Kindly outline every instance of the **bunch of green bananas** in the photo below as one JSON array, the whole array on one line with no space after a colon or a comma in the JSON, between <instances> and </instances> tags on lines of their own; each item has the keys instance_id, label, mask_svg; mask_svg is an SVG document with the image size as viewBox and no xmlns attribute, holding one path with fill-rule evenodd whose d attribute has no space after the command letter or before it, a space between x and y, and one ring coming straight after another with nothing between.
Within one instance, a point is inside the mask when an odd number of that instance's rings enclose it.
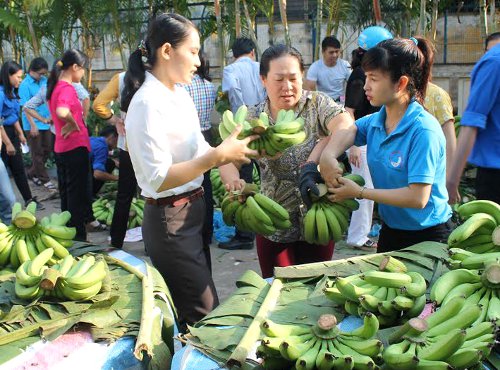
<instances>
[{"instance_id":1,"label":"bunch of green bananas","mask_svg":"<svg viewBox=\"0 0 500 370\"><path fill-rule=\"evenodd\" d=\"M489 355L495 342L496 325L491 322L483 322L473 326L474 321L480 316L481 310L480 304L468 305L464 297L457 296L450 300L437 311L425 319L414 318L403 325L389 337L389 343L394 343L384 349L383 357L386 368L395 370L406 369L430 369L434 370L463 369L470 369Z\"/></svg>"},{"instance_id":2,"label":"bunch of green bananas","mask_svg":"<svg viewBox=\"0 0 500 370\"><path fill-rule=\"evenodd\" d=\"M459 269L463 268L468 269L481 269L488 263L500 259L500 248L495 249L499 251L495 252L481 253L476 253L458 248L450 248L448 252L450 256L450 260L447 261L451 269Z\"/></svg>"},{"instance_id":3,"label":"bunch of green bananas","mask_svg":"<svg viewBox=\"0 0 500 370\"><path fill-rule=\"evenodd\" d=\"M459 269L450 271L441 276L432 286L430 294L430 298L439 305L446 305L448 302L456 297L464 297L466 306L474 306L479 304L483 310L474 323L475 324L488 320L500 323L500 263L498 261L487 264L485 270L480 273L480 270Z\"/></svg>"},{"instance_id":4,"label":"bunch of green bananas","mask_svg":"<svg viewBox=\"0 0 500 370\"><path fill-rule=\"evenodd\" d=\"M260 189L261 182L260 181L260 175L258 170L255 164L253 166L252 175L252 179L253 183L257 185L258 189Z\"/></svg>"},{"instance_id":5,"label":"bunch of green bananas","mask_svg":"<svg viewBox=\"0 0 500 370\"><path fill-rule=\"evenodd\" d=\"M212 196L214 203L215 207L220 207L222 201L227 194L227 192L220 176L220 173L218 168L213 168L210 172L210 177L212 188Z\"/></svg>"},{"instance_id":6,"label":"bunch of green bananas","mask_svg":"<svg viewBox=\"0 0 500 370\"><path fill-rule=\"evenodd\" d=\"M85 256L77 261L69 254L51 267L46 266L53 253L53 249L47 249L36 257L33 261L30 260L23 262L16 272L15 287L15 292L18 297L24 299L32 300L42 296L53 296L63 300L70 300L74 301L87 300L98 294L101 289L103 280L105 279L108 273L107 265L103 258L97 259L91 255Z\"/></svg>"},{"instance_id":7,"label":"bunch of green bananas","mask_svg":"<svg viewBox=\"0 0 500 370\"><path fill-rule=\"evenodd\" d=\"M327 192L327 188L325 184L317 184L319 191L319 195L312 195L313 205L307 212L303 221L304 231L303 235L306 242L312 244L327 245L331 239L336 242L342 239L343 234L345 233L349 226L350 213L359 208L359 203L354 199L346 199L342 201L333 203L326 198ZM347 174L343 176L355 182L362 187L365 183L364 179L359 175L351 174Z\"/></svg>"},{"instance_id":8,"label":"bunch of green bananas","mask_svg":"<svg viewBox=\"0 0 500 370\"><path fill-rule=\"evenodd\" d=\"M243 128L238 138L242 139L251 135L259 135L260 137L249 144L249 148L259 151L260 154L264 150L267 156L274 156L292 146L302 143L306 138L306 132L303 130L304 122L302 118L296 118L294 110L279 110L275 125L270 125L269 118L265 112L262 112L257 119L246 120L247 112L247 106L241 105L234 116L230 110L225 111L222 117L222 121L218 128L222 139L226 138L233 132L237 125L241 124Z\"/></svg>"},{"instance_id":9,"label":"bunch of green bananas","mask_svg":"<svg viewBox=\"0 0 500 370\"><path fill-rule=\"evenodd\" d=\"M255 184L247 184L243 191L234 191L227 195L222 202L221 207L224 223L230 226L236 225L240 230L247 231L251 231L261 235L272 235L279 229L289 229L292 225L289 218L289 214L287 210L273 200L258 192Z\"/></svg>"},{"instance_id":10,"label":"bunch of green bananas","mask_svg":"<svg viewBox=\"0 0 500 370\"><path fill-rule=\"evenodd\" d=\"M401 262L392 257L385 257L381 263L379 271L373 270L342 278L338 277L333 284L327 283L324 293L330 299L343 306L347 313L357 316L369 312L377 315L381 325L386 327L419 315L424 309L426 302L425 294L427 287L425 279L418 272L407 271L406 266Z\"/></svg>"},{"instance_id":11,"label":"bunch of green bananas","mask_svg":"<svg viewBox=\"0 0 500 370\"><path fill-rule=\"evenodd\" d=\"M9 264L15 268L19 267L22 263L28 260L32 260L46 249L53 249L54 253L54 258L50 258L49 263L55 264L59 258L63 258L69 254L67 248L73 245L72 239L76 236L76 228L65 226L72 216L67 210L59 214L53 213L50 217L43 217L39 222L36 217L36 203L32 202L23 210L20 203L15 203L12 209L12 218L13 222L9 227L0 222L0 268Z\"/></svg>"},{"instance_id":12,"label":"bunch of green bananas","mask_svg":"<svg viewBox=\"0 0 500 370\"><path fill-rule=\"evenodd\" d=\"M339 369L377 369L376 363L380 363L383 346L382 342L374 337L378 330L379 324L375 315L366 313L363 326L351 332L342 332L337 326L336 316L329 314L321 315L315 326L291 325L284 325L275 323L269 320L265 320L260 327L266 336L262 339L261 344L257 349L257 356L264 359L263 365L264 369L295 369L300 370L305 369L309 370L316 369L320 370Z\"/></svg>"},{"instance_id":13,"label":"bunch of green bananas","mask_svg":"<svg viewBox=\"0 0 500 370\"><path fill-rule=\"evenodd\" d=\"M484 200L476 200L460 205L457 209L459 216L465 221L454 230L450 235L448 239L448 244L450 248L460 248L475 253L500 252L500 205L492 201Z\"/></svg>"},{"instance_id":14,"label":"bunch of green bananas","mask_svg":"<svg viewBox=\"0 0 500 370\"><path fill-rule=\"evenodd\" d=\"M112 221L114 213L115 199L110 197L105 196L100 198L93 202L92 206L93 214L96 220L106 224L106 225L111 226ZM142 225L144 208L145 201L141 199L133 198L131 204L129 213L128 226L127 224L128 230Z\"/></svg>"}]
</instances>

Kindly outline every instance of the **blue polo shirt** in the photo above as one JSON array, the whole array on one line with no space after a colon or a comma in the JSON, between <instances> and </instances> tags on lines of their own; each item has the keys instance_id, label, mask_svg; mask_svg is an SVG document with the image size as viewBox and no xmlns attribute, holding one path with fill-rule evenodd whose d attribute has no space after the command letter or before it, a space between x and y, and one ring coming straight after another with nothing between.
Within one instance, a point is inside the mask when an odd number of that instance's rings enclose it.
<instances>
[{"instance_id":1,"label":"blue polo shirt","mask_svg":"<svg viewBox=\"0 0 500 370\"><path fill-rule=\"evenodd\" d=\"M382 219L389 227L402 230L420 230L440 224L449 220L452 212L448 203L448 195L446 187L446 146L444 134L437 120L418 103L414 101L408 107L405 114L394 131L387 135L385 128L386 111L384 107L378 112L360 119L355 122L358 129L355 142L356 146L367 145L367 159L374 186L378 189L393 189L406 187L410 184L415 183L433 184L428 204L422 209L404 208L382 204L378 206L379 213Z\"/></svg>"},{"instance_id":2,"label":"blue polo shirt","mask_svg":"<svg viewBox=\"0 0 500 370\"><path fill-rule=\"evenodd\" d=\"M0 85L0 117L3 121L3 126L11 126L15 124L19 119L20 107L19 100L16 98L11 99L6 96L3 85Z\"/></svg>"},{"instance_id":3,"label":"blue polo shirt","mask_svg":"<svg viewBox=\"0 0 500 370\"><path fill-rule=\"evenodd\" d=\"M466 126L470 126L478 128L475 144L470 154L468 161L476 166L496 169L500 169L500 55L500 45L496 45L485 54L477 63L471 73L471 88L467 106L462 116L461 125Z\"/></svg>"},{"instance_id":4,"label":"blue polo shirt","mask_svg":"<svg viewBox=\"0 0 500 370\"><path fill-rule=\"evenodd\" d=\"M19 90L20 104L23 105L39 92L40 89L48 83L46 77L42 76L39 81L36 80L28 74L27 74L19 86ZM43 117L48 118L50 117L50 113L47 104L43 104L36 108L37 113ZM28 131L32 128L31 127L26 117L26 115L23 111L22 116L23 130ZM48 130L50 126L34 118L33 119L39 130Z\"/></svg>"},{"instance_id":5,"label":"blue polo shirt","mask_svg":"<svg viewBox=\"0 0 500 370\"><path fill-rule=\"evenodd\" d=\"M104 137L98 136L100 137L90 137L90 143L91 147L90 158L92 165L92 169L101 171L106 172L106 162L108 158L108 146Z\"/></svg>"}]
</instances>

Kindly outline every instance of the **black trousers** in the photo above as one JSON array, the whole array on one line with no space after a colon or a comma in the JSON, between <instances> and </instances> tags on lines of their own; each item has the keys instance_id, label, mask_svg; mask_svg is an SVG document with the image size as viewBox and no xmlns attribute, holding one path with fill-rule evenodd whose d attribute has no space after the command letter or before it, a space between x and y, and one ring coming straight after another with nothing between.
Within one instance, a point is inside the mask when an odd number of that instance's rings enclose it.
<instances>
[{"instance_id":1,"label":"black trousers","mask_svg":"<svg viewBox=\"0 0 500 370\"><path fill-rule=\"evenodd\" d=\"M130 157L128 152L120 149L119 154L119 159L120 165L117 194L111 228L110 229L111 245L116 248L122 248L127 228L129 216L130 207L132 200L137 194L137 182Z\"/></svg>"},{"instance_id":2,"label":"black trousers","mask_svg":"<svg viewBox=\"0 0 500 370\"><path fill-rule=\"evenodd\" d=\"M212 271L211 263L210 246L213 236L213 222L214 202L213 197L212 184L210 178L210 171L206 171L204 175L202 186L204 190L204 197L206 206L206 210L205 221L203 225L202 235L203 241L204 252L207 258L208 264L210 271ZM207 130L205 131L201 131L206 141L213 147L213 136L211 130Z\"/></svg>"},{"instance_id":3,"label":"black trousers","mask_svg":"<svg viewBox=\"0 0 500 370\"><path fill-rule=\"evenodd\" d=\"M398 250L425 241L434 241L444 243L446 243L449 235L453 228L451 221L424 229L420 230L403 230L390 228L383 222L378 242L377 252L380 253L388 252Z\"/></svg>"},{"instance_id":4,"label":"black trousers","mask_svg":"<svg viewBox=\"0 0 500 370\"><path fill-rule=\"evenodd\" d=\"M494 169L490 168L478 167L477 169L476 182L476 195L477 199L490 200L500 204L500 169Z\"/></svg>"},{"instance_id":5,"label":"black trousers","mask_svg":"<svg viewBox=\"0 0 500 370\"><path fill-rule=\"evenodd\" d=\"M191 325L201 319L209 312L218 305L219 301L203 249L202 231L205 214L205 204L203 196L192 201L176 207L145 204L144 221L142 227L144 243L153 264L159 271L163 277L172 295L173 301L178 313L179 331L185 332L187 324Z\"/></svg>"},{"instance_id":6,"label":"black trousers","mask_svg":"<svg viewBox=\"0 0 500 370\"><path fill-rule=\"evenodd\" d=\"M92 185L93 197L96 197L98 192L99 192L103 185L104 185L105 181L101 180L97 180L93 175L93 172L92 175ZM108 158L106 162L105 167L107 173L112 173L116 166L115 162L112 159Z\"/></svg>"},{"instance_id":7,"label":"black trousers","mask_svg":"<svg viewBox=\"0 0 500 370\"><path fill-rule=\"evenodd\" d=\"M90 165L89 153L86 147L79 147L67 152L55 154L55 158L57 167L57 172L62 211L68 210L72 215L68 226L74 226L77 231L75 240L86 241L86 230L85 225L88 220L89 215L92 214L89 184L88 177L89 179Z\"/></svg>"},{"instance_id":8,"label":"black trousers","mask_svg":"<svg viewBox=\"0 0 500 370\"><path fill-rule=\"evenodd\" d=\"M1 153L1 157L6 167L10 169L15 182L18 189L25 202L32 199L32 194L29 185L23 161L22 153L18 136L13 125L11 126L4 126L5 131L16 151L15 155L11 156L7 154L6 145L2 145Z\"/></svg>"}]
</instances>

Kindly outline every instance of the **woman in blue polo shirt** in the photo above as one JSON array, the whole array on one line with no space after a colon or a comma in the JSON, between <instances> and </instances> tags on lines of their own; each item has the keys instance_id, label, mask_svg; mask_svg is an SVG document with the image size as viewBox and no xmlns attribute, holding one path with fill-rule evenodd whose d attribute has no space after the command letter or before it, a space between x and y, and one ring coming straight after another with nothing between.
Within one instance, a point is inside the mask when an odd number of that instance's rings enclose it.
<instances>
[{"instance_id":1,"label":"woman in blue polo shirt","mask_svg":"<svg viewBox=\"0 0 500 370\"><path fill-rule=\"evenodd\" d=\"M1 157L6 167L9 167L11 171L16 184L26 204L32 201L37 201L33 197L28 182L23 161L20 143L26 144L26 139L19 121L20 108L19 97L17 91L22 79L23 73L21 66L17 63L13 61L7 61L2 66L0 70L0 117L3 121L2 138L4 145L1 150ZM39 204L39 209L45 208Z\"/></svg>"},{"instance_id":2,"label":"woman in blue polo shirt","mask_svg":"<svg viewBox=\"0 0 500 370\"><path fill-rule=\"evenodd\" d=\"M339 127L332 134L332 139L322 154L320 165L322 175L330 187L330 199L334 201L350 198L369 199L379 203L379 213L383 223L378 244L378 252L395 250L424 241L446 241L451 229L449 222L451 216L446 185L446 147L444 135L438 121L422 107L430 72L430 66L427 57L430 46L426 39L388 39L368 51L363 58L362 66L366 74L365 93L372 106L382 106L381 111L357 120L354 125ZM352 181L339 177L335 158L353 144L358 146L367 145L368 164L373 179L374 189L359 186Z\"/></svg>"}]
</instances>

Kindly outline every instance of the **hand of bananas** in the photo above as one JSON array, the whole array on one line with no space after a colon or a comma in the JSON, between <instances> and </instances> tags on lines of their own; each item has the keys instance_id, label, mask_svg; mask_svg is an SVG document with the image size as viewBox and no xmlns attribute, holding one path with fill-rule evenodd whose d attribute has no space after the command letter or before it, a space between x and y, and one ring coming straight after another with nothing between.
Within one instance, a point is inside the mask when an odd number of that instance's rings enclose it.
<instances>
[{"instance_id":1,"label":"hand of bananas","mask_svg":"<svg viewBox=\"0 0 500 370\"><path fill-rule=\"evenodd\" d=\"M210 172L210 177L212 188L212 196L214 203L215 207L220 207L223 200L227 195L227 192L225 186L222 181L219 170L218 168L213 168ZM260 176L256 166L253 164L252 177L252 181L257 187L257 191L261 190L260 189Z\"/></svg>"},{"instance_id":2,"label":"hand of bananas","mask_svg":"<svg viewBox=\"0 0 500 370\"><path fill-rule=\"evenodd\" d=\"M72 240L76 234L76 228L65 226L72 216L67 210L59 214L53 213L50 217L44 217L38 222L36 215L36 203L32 202L23 210L20 203L15 203L12 210L12 225L7 226L0 222L0 268L9 264L15 268L19 267L22 263L28 260L32 260L46 249L53 249L54 253L54 258L49 259L49 264L55 264L58 259L63 258L70 253L66 249L74 244Z\"/></svg>"},{"instance_id":3,"label":"hand of bananas","mask_svg":"<svg viewBox=\"0 0 500 370\"><path fill-rule=\"evenodd\" d=\"M306 132L303 130L304 122L302 118L296 118L293 110L279 110L275 125L270 125L268 115L263 111L258 118L246 122L247 106L241 105L234 116L230 110L225 111L222 117L222 121L219 126L219 132L223 140L229 136L233 132L237 125L243 125L243 128L238 138L242 139L251 135L259 135L260 137L249 144L249 148L256 150L261 154L263 150L267 156L274 156L292 146L302 143L306 137Z\"/></svg>"},{"instance_id":4,"label":"hand of bananas","mask_svg":"<svg viewBox=\"0 0 500 370\"><path fill-rule=\"evenodd\" d=\"M304 240L311 244L327 245L331 239L336 242L342 239L343 234L347 231L349 224L350 213L359 208L359 203L354 199L346 199L342 201L333 203L326 198L327 192L327 188L325 184L317 184L319 191L319 195L311 197L313 201L313 206L307 212L303 221L304 225ZM346 174L344 177L356 182L360 186L364 185L364 180L360 175Z\"/></svg>"},{"instance_id":5,"label":"hand of bananas","mask_svg":"<svg viewBox=\"0 0 500 370\"><path fill-rule=\"evenodd\" d=\"M108 197L102 197L93 202L92 206L93 214L96 220L106 224L107 226L111 226L113 217L115 204L115 200ZM127 228L131 229L142 225L143 217L143 211L145 202L141 199L133 198L130 208L129 214L129 218Z\"/></svg>"},{"instance_id":6,"label":"hand of bananas","mask_svg":"<svg viewBox=\"0 0 500 370\"><path fill-rule=\"evenodd\" d=\"M370 312L378 316L380 324L384 326L391 326L397 323L419 315L425 307L426 299L425 294L427 287L425 279L418 272L408 272L405 265L401 262L391 257L387 257L381 262L380 271L374 270L342 278L338 277L333 285L328 284L324 290L325 295L339 305L343 305L347 313L357 316Z\"/></svg>"},{"instance_id":7,"label":"hand of bananas","mask_svg":"<svg viewBox=\"0 0 500 370\"><path fill-rule=\"evenodd\" d=\"M22 299L33 300L42 296L54 296L60 299L78 301L83 300L87 300L98 294L101 289L103 280L107 275L108 271L106 262L101 257L98 261L91 255L82 257L78 262L69 254L50 268L46 265L54 252L52 249L46 249L32 260L28 260L22 263L16 271L15 288L15 292L18 297Z\"/></svg>"},{"instance_id":8,"label":"hand of bananas","mask_svg":"<svg viewBox=\"0 0 500 370\"><path fill-rule=\"evenodd\" d=\"M367 313L364 318L364 325L351 332L343 332L336 326L337 321L335 316L329 314L321 315L315 326L287 325L277 324L268 319L262 323L261 328L266 337L262 339L261 344L257 349L257 356L264 359L263 365L264 369L320 369L374 369L381 359L380 355L383 348L382 342L374 337L379 327L378 321L375 315Z\"/></svg>"},{"instance_id":9,"label":"hand of bananas","mask_svg":"<svg viewBox=\"0 0 500 370\"><path fill-rule=\"evenodd\" d=\"M405 369L430 369L434 370L447 369L470 369L489 355L495 342L495 333L497 329L493 322L484 322L474 325L475 320L481 315L481 307L477 304L469 304L462 296L456 296L431 315L424 320L415 318L406 323L389 337L389 343L395 343L385 349L383 355L384 362L388 368L396 370Z\"/></svg>"},{"instance_id":10,"label":"hand of bananas","mask_svg":"<svg viewBox=\"0 0 500 370\"><path fill-rule=\"evenodd\" d=\"M449 271L440 277L431 288L430 298L439 305L446 305L448 302L456 297L463 297L467 306L482 305L482 312L473 323L476 324L488 320L500 323L500 263L493 259L482 272L475 269L460 269Z\"/></svg>"},{"instance_id":11,"label":"hand of bananas","mask_svg":"<svg viewBox=\"0 0 500 370\"><path fill-rule=\"evenodd\" d=\"M450 235L448 239L448 245L452 248L460 248L475 253L500 252L500 205L494 202L486 200L476 200L460 205L457 209L459 216L466 221L456 228Z\"/></svg>"},{"instance_id":12,"label":"hand of bananas","mask_svg":"<svg viewBox=\"0 0 500 370\"><path fill-rule=\"evenodd\" d=\"M287 210L273 200L258 192L256 186L248 183L243 191L236 191L226 196L222 202L221 207L224 223L230 226L236 225L240 230L247 231L251 231L261 235L272 235L279 229L286 229L292 226Z\"/></svg>"}]
</instances>

